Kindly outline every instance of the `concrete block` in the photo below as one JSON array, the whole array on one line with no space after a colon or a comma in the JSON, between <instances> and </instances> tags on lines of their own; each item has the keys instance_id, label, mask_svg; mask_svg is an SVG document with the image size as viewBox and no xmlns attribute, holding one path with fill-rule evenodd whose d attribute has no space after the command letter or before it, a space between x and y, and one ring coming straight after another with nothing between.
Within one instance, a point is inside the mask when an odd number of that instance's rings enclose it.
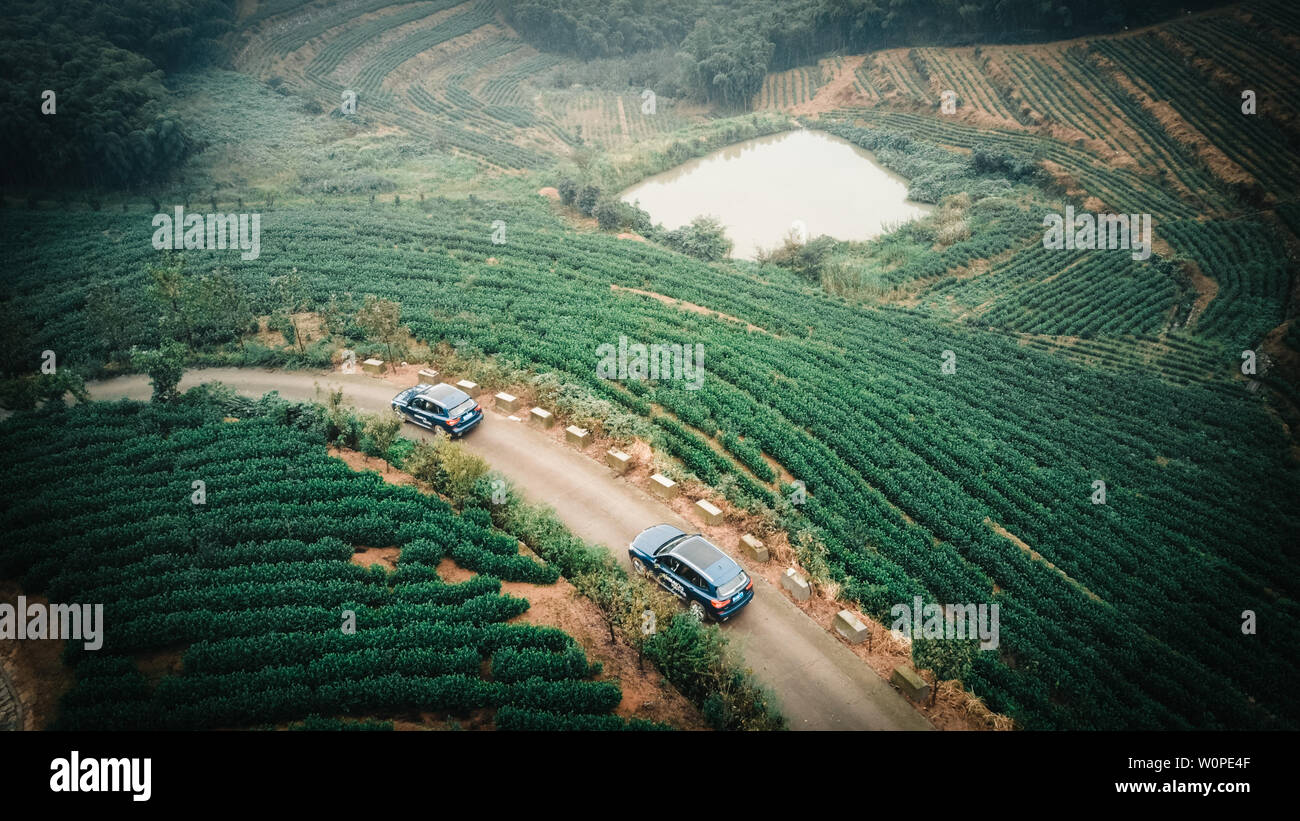
<instances>
[{"instance_id":1,"label":"concrete block","mask_svg":"<svg viewBox=\"0 0 1300 821\"><path fill-rule=\"evenodd\" d=\"M518 398L508 393L500 392L495 395L495 405L498 410L514 412L519 409L520 402Z\"/></svg>"},{"instance_id":2,"label":"concrete block","mask_svg":"<svg viewBox=\"0 0 1300 821\"><path fill-rule=\"evenodd\" d=\"M929 696L930 686L911 668L904 666L899 666L894 669L890 680L893 685L898 687L905 695L914 701L921 702L927 700Z\"/></svg>"},{"instance_id":3,"label":"concrete block","mask_svg":"<svg viewBox=\"0 0 1300 821\"><path fill-rule=\"evenodd\" d=\"M867 625L854 613L845 608L837 613L833 620L833 628L851 644L858 644L866 641L869 636Z\"/></svg>"},{"instance_id":4,"label":"concrete block","mask_svg":"<svg viewBox=\"0 0 1300 821\"><path fill-rule=\"evenodd\" d=\"M615 449L611 449L606 452L605 460L608 466L614 469L616 473L621 474L625 473L631 465L631 459L630 455Z\"/></svg>"},{"instance_id":5,"label":"concrete block","mask_svg":"<svg viewBox=\"0 0 1300 821\"><path fill-rule=\"evenodd\" d=\"M372 358L364 361L362 366L365 373L376 374L381 374L384 369L384 362L381 360Z\"/></svg>"},{"instance_id":6,"label":"concrete block","mask_svg":"<svg viewBox=\"0 0 1300 821\"><path fill-rule=\"evenodd\" d=\"M760 562L765 562L769 560L769 553L763 542L752 535L753 534L743 534L740 540L740 547L743 553L753 560Z\"/></svg>"},{"instance_id":7,"label":"concrete block","mask_svg":"<svg viewBox=\"0 0 1300 821\"><path fill-rule=\"evenodd\" d=\"M455 385L471 397L477 397L479 391L479 387L477 383L467 380L460 380Z\"/></svg>"},{"instance_id":8,"label":"concrete block","mask_svg":"<svg viewBox=\"0 0 1300 821\"><path fill-rule=\"evenodd\" d=\"M529 412L530 421L535 425L539 427L548 429L553 427L555 421L554 417L550 412L538 407L534 407Z\"/></svg>"},{"instance_id":9,"label":"concrete block","mask_svg":"<svg viewBox=\"0 0 1300 821\"><path fill-rule=\"evenodd\" d=\"M584 446L590 441L589 430L572 425L565 428L566 438L567 443L578 445L580 447Z\"/></svg>"},{"instance_id":10,"label":"concrete block","mask_svg":"<svg viewBox=\"0 0 1300 821\"><path fill-rule=\"evenodd\" d=\"M656 473L651 478L651 488L656 495L664 499L671 499L676 498L680 490L676 483L664 475Z\"/></svg>"},{"instance_id":11,"label":"concrete block","mask_svg":"<svg viewBox=\"0 0 1300 821\"><path fill-rule=\"evenodd\" d=\"M422 369L418 373L419 384L439 384L440 380L440 372L432 369Z\"/></svg>"},{"instance_id":12,"label":"concrete block","mask_svg":"<svg viewBox=\"0 0 1300 821\"><path fill-rule=\"evenodd\" d=\"M723 519L723 514L722 510L707 500L698 500L695 506L701 513L705 523L709 525L716 525L721 523Z\"/></svg>"},{"instance_id":13,"label":"concrete block","mask_svg":"<svg viewBox=\"0 0 1300 821\"><path fill-rule=\"evenodd\" d=\"M783 588L790 592L794 599L798 601L805 601L811 598L811 588L806 580L792 568L788 568L781 578L781 584Z\"/></svg>"}]
</instances>

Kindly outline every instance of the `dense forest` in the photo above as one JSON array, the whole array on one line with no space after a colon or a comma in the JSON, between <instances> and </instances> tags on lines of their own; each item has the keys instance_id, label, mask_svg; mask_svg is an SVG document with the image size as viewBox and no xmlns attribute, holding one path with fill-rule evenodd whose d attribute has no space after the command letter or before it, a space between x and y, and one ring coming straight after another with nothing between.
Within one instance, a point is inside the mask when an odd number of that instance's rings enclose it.
<instances>
[{"instance_id":1,"label":"dense forest","mask_svg":"<svg viewBox=\"0 0 1300 821\"><path fill-rule=\"evenodd\" d=\"M8 0L0 18L0 73L8 80L0 89L0 99L7 114L0 126L0 180L4 183L49 186L135 187L163 176L180 162L192 147L183 127L168 111L163 74L215 57L217 37L231 28L234 0L75 0L53 3L42 0Z\"/></svg>"},{"instance_id":2,"label":"dense forest","mask_svg":"<svg viewBox=\"0 0 1300 821\"><path fill-rule=\"evenodd\" d=\"M975 43L1060 39L1154 23L1187 9L1214 5L1204 0L1155 0L1137 5L1123 0L876 0L790 0L777 4L753 0L617 0L608 4L577 0L505 0L500 4L510 24L536 48L585 58L617 57L658 49L677 49L685 85L703 102L742 107L760 90L766 72L789 69L831 52L853 53L907 45L967 45Z\"/></svg>"}]
</instances>

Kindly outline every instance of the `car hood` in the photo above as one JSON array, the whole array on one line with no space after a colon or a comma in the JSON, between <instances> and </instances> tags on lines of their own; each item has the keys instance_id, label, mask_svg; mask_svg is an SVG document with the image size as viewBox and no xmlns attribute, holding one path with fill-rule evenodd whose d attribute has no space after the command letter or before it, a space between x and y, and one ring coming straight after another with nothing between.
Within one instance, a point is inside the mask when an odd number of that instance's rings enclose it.
<instances>
[{"instance_id":1,"label":"car hood","mask_svg":"<svg viewBox=\"0 0 1300 821\"><path fill-rule=\"evenodd\" d=\"M665 542L672 538L683 534L682 530L667 524L659 524L643 530L632 542L632 546L639 551L650 555Z\"/></svg>"}]
</instances>

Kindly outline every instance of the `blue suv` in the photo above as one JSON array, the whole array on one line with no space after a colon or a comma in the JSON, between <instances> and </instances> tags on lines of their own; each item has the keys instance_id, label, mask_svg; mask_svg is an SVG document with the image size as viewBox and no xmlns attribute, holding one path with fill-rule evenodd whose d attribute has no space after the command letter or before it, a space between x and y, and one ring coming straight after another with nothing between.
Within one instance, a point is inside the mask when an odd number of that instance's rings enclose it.
<instances>
[{"instance_id":1,"label":"blue suv","mask_svg":"<svg viewBox=\"0 0 1300 821\"><path fill-rule=\"evenodd\" d=\"M445 382L434 385L417 385L398 394L392 401L392 410L404 419L432 430L443 430L455 437L462 436L481 422L483 418L482 406L463 391Z\"/></svg>"},{"instance_id":2,"label":"blue suv","mask_svg":"<svg viewBox=\"0 0 1300 821\"><path fill-rule=\"evenodd\" d=\"M688 534L671 525L661 524L645 529L628 545L633 568L638 574L652 578L670 592L687 602L689 611L699 619L709 618L725 622L753 599L753 582L736 562L700 534Z\"/></svg>"}]
</instances>

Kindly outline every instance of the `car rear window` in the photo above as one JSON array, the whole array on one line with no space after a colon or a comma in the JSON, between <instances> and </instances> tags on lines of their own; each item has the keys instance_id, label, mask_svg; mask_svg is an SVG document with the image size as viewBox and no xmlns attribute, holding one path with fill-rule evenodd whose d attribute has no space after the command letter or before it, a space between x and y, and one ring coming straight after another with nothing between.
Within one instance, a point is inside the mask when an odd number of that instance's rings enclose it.
<instances>
[{"instance_id":1,"label":"car rear window","mask_svg":"<svg viewBox=\"0 0 1300 821\"><path fill-rule=\"evenodd\" d=\"M448 412L451 417L460 416L471 411L475 407L476 403L473 399L469 399Z\"/></svg>"},{"instance_id":2,"label":"car rear window","mask_svg":"<svg viewBox=\"0 0 1300 821\"><path fill-rule=\"evenodd\" d=\"M739 592L748 582L748 577L744 572L740 572L737 576L725 583L718 586L718 594L720 598L729 598Z\"/></svg>"}]
</instances>

